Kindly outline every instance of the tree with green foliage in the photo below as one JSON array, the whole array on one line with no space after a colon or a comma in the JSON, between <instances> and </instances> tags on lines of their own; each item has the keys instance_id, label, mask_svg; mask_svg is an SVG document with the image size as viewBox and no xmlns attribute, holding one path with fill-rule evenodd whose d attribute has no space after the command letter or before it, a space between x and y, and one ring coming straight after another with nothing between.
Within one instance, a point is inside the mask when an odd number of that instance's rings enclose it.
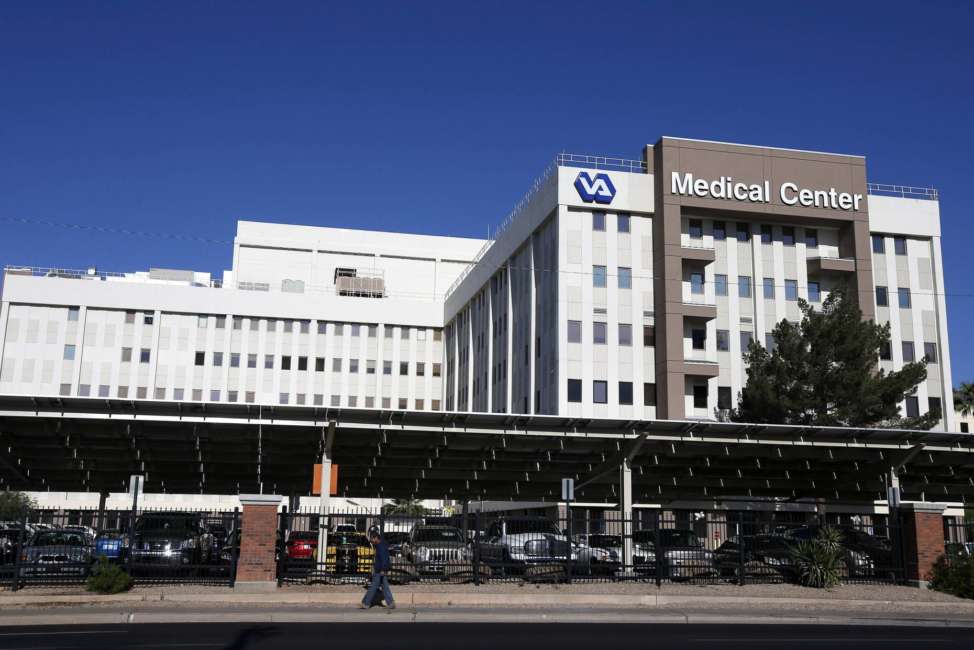
<instances>
[{"instance_id":1,"label":"tree with green foliage","mask_svg":"<svg viewBox=\"0 0 974 650\"><path fill-rule=\"evenodd\" d=\"M25 510L36 506L35 502L27 494L17 491L2 491L0 494L0 520L5 521L12 521L19 520Z\"/></svg>"},{"instance_id":2,"label":"tree with green foliage","mask_svg":"<svg viewBox=\"0 0 974 650\"><path fill-rule=\"evenodd\" d=\"M879 325L862 317L862 313L854 301L847 298L844 289L832 290L820 310L816 310L805 301L799 301L802 318L797 324L783 319L773 330L774 349L770 351L753 342L746 355L747 381L730 419L739 422L831 426L906 428L929 429L940 421L942 415L938 410L915 417L901 417L899 404L915 392L916 386L927 378L926 359L905 364L900 370L889 372L878 367L881 349L890 345L890 325Z\"/></svg>"},{"instance_id":3,"label":"tree with green foliage","mask_svg":"<svg viewBox=\"0 0 974 650\"><path fill-rule=\"evenodd\" d=\"M967 382L963 382L958 388L954 389L954 409L965 416L971 415L974 411L974 384Z\"/></svg>"},{"instance_id":4,"label":"tree with green foliage","mask_svg":"<svg viewBox=\"0 0 974 650\"><path fill-rule=\"evenodd\" d=\"M392 503L383 505L383 511L387 514L397 514L417 516L425 515L427 511L423 505L421 500L417 499L394 499Z\"/></svg>"}]
</instances>

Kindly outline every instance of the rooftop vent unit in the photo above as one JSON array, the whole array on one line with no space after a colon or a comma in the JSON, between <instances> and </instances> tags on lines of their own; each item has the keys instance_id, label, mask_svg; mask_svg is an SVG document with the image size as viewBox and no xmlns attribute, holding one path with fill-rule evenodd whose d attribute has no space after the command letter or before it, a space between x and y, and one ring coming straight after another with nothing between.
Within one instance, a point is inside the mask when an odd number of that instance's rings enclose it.
<instances>
[{"instance_id":1,"label":"rooftop vent unit","mask_svg":"<svg viewBox=\"0 0 974 650\"><path fill-rule=\"evenodd\" d=\"M375 298L381 298L385 296L384 275L381 271L361 271L357 269L345 267L336 267L334 274L334 279L337 295L344 296Z\"/></svg>"}]
</instances>

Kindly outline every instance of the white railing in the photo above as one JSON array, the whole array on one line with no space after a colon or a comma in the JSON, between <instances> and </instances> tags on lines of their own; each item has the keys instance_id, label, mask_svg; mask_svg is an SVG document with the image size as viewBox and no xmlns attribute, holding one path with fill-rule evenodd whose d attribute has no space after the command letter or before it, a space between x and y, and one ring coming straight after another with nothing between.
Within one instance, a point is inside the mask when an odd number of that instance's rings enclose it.
<instances>
[{"instance_id":1,"label":"white railing","mask_svg":"<svg viewBox=\"0 0 974 650\"><path fill-rule=\"evenodd\" d=\"M647 165L645 161L600 156L572 154L563 152L556 156L556 166L562 166L581 167L612 171L623 171L633 173L647 173Z\"/></svg>"},{"instance_id":2,"label":"white railing","mask_svg":"<svg viewBox=\"0 0 974 650\"><path fill-rule=\"evenodd\" d=\"M930 188L910 186L873 183L867 183L867 190L868 194L883 196L887 196L925 200L931 200L935 201L939 200L939 191L935 188Z\"/></svg>"}]
</instances>

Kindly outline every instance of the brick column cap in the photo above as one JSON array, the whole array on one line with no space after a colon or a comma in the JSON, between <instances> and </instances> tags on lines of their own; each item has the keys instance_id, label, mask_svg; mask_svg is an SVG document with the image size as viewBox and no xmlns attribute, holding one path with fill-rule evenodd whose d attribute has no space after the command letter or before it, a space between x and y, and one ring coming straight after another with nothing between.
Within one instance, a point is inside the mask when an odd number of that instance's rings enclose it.
<instances>
[{"instance_id":1,"label":"brick column cap","mask_svg":"<svg viewBox=\"0 0 974 650\"><path fill-rule=\"evenodd\" d=\"M942 514L947 508L946 504L929 502L907 502L900 504L899 509L907 512L926 513L931 513Z\"/></svg>"},{"instance_id":2,"label":"brick column cap","mask_svg":"<svg viewBox=\"0 0 974 650\"><path fill-rule=\"evenodd\" d=\"M242 506L279 506L283 498L282 495L248 494L242 494L238 496Z\"/></svg>"}]
</instances>

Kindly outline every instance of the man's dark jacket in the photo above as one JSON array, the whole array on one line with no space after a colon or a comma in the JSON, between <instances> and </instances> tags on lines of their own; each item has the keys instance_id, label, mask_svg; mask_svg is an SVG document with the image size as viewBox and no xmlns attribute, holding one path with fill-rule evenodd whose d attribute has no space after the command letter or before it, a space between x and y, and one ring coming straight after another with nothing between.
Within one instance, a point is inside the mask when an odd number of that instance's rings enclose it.
<instances>
[{"instance_id":1,"label":"man's dark jacket","mask_svg":"<svg viewBox=\"0 0 974 650\"><path fill-rule=\"evenodd\" d=\"M375 547L375 553L373 569L374 574L388 571L391 569L391 561L388 547L385 541L379 541Z\"/></svg>"}]
</instances>

